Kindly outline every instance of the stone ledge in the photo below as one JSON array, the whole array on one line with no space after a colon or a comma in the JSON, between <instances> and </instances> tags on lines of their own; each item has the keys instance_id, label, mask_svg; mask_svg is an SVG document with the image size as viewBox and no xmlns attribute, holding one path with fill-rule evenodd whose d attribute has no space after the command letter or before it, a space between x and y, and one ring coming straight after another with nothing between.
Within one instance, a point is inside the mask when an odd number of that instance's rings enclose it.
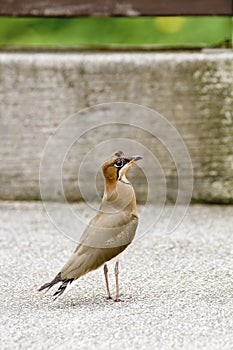
<instances>
[{"instance_id":1,"label":"stone ledge","mask_svg":"<svg viewBox=\"0 0 233 350\"><path fill-rule=\"evenodd\" d=\"M39 199L39 166L43 150L47 140L61 122L69 116L86 107L101 103L122 101L140 104L157 111L174 124L182 136L190 152L194 170L194 183L193 200L198 202L233 203L233 107L233 51L217 53L148 53L128 52L94 53L77 52L55 53L0 53L0 96L1 102L0 117L2 146L0 150L1 163L0 178L1 182L0 199ZM82 140L82 147L72 149L69 159L65 162L64 187L68 200L80 200L81 195L77 188L77 166L93 144L100 142L103 136L97 133L93 133ZM174 166L162 150L158 152L158 145L150 135L139 135L138 138L150 148L152 152L158 153L161 166L166 176L168 188L168 197L174 199L177 191L177 180ZM132 179L137 188L139 201L144 202L148 184L143 179L143 174L136 171L137 176ZM48 196L53 200L60 196L51 192ZM105 130L105 135L111 136L111 127ZM120 125L113 133L121 135ZM102 181L99 177L97 184L100 188ZM122 135L127 138L127 131Z\"/></svg>"}]
</instances>

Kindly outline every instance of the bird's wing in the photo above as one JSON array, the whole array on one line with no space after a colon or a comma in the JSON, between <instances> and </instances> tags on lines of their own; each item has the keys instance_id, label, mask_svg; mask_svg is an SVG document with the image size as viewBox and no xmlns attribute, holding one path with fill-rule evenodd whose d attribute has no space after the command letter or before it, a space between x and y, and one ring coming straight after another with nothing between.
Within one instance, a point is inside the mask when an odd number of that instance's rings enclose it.
<instances>
[{"instance_id":1,"label":"bird's wing","mask_svg":"<svg viewBox=\"0 0 233 350\"><path fill-rule=\"evenodd\" d=\"M96 269L107 261L110 260L122 252L131 242L133 240L138 223L138 218L133 215L127 218L122 216L123 215L114 213L114 215L101 213L101 218L98 217L99 214L92 220L84 232L77 247L72 255L61 271L61 276L62 280L67 279L76 279L90 271Z\"/></svg>"},{"instance_id":2,"label":"bird's wing","mask_svg":"<svg viewBox=\"0 0 233 350\"><path fill-rule=\"evenodd\" d=\"M120 246L129 244L133 240L137 226L138 220L136 216L131 213L128 214L123 211L116 212L110 213L103 212L99 213L92 219L82 235L80 240L80 244L92 247L99 248L107 248Z\"/></svg>"}]
</instances>

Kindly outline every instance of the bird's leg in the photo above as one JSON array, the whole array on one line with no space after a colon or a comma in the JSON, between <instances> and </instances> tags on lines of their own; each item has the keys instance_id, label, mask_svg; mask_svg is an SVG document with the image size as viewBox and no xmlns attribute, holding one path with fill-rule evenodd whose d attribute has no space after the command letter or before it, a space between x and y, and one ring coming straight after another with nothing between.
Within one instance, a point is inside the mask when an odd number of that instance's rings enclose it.
<instances>
[{"instance_id":1,"label":"bird's leg","mask_svg":"<svg viewBox=\"0 0 233 350\"><path fill-rule=\"evenodd\" d=\"M118 277L119 273L119 261L117 261L115 265L115 272L116 288L116 295L114 299L115 302L125 302L130 300L130 298L120 298L119 295L119 281Z\"/></svg>"},{"instance_id":2,"label":"bird's leg","mask_svg":"<svg viewBox=\"0 0 233 350\"><path fill-rule=\"evenodd\" d=\"M109 288L108 275L108 269L107 264L104 264L104 273L106 286L107 292L107 299L112 299Z\"/></svg>"},{"instance_id":3,"label":"bird's leg","mask_svg":"<svg viewBox=\"0 0 233 350\"><path fill-rule=\"evenodd\" d=\"M118 278L119 272L119 261L117 261L115 265L115 272L116 288L116 295L114 300L117 302L118 301L120 301L119 296L119 282Z\"/></svg>"}]
</instances>

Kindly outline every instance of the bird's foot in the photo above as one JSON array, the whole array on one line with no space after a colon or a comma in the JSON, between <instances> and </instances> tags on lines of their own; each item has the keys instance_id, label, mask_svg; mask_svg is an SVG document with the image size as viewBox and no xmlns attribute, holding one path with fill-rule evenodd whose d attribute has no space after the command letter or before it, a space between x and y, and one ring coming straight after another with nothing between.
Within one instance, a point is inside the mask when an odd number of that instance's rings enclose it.
<instances>
[{"instance_id":1,"label":"bird's foot","mask_svg":"<svg viewBox=\"0 0 233 350\"><path fill-rule=\"evenodd\" d=\"M131 296L124 298L126 297L118 296L112 297L111 295L107 295L106 298L107 300L111 300L115 302L125 302L130 301L131 297Z\"/></svg>"},{"instance_id":2,"label":"bird's foot","mask_svg":"<svg viewBox=\"0 0 233 350\"><path fill-rule=\"evenodd\" d=\"M113 299L115 302L126 302L130 301L131 297L132 296L127 297L123 297L117 296Z\"/></svg>"}]
</instances>

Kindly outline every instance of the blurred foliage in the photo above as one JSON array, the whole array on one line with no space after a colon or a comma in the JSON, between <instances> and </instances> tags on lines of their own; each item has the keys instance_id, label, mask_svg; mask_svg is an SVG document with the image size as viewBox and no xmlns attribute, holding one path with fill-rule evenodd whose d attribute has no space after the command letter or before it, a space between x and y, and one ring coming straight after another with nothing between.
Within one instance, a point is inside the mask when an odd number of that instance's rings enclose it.
<instances>
[{"instance_id":1,"label":"blurred foliage","mask_svg":"<svg viewBox=\"0 0 233 350\"><path fill-rule=\"evenodd\" d=\"M89 17L63 18L29 17L0 17L0 45L34 46L79 46L126 45L148 45L171 46L205 46L218 45L225 41L232 42L232 17L219 17L212 16L192 17L121 17Z\"/></svg>"}]
</instances>

